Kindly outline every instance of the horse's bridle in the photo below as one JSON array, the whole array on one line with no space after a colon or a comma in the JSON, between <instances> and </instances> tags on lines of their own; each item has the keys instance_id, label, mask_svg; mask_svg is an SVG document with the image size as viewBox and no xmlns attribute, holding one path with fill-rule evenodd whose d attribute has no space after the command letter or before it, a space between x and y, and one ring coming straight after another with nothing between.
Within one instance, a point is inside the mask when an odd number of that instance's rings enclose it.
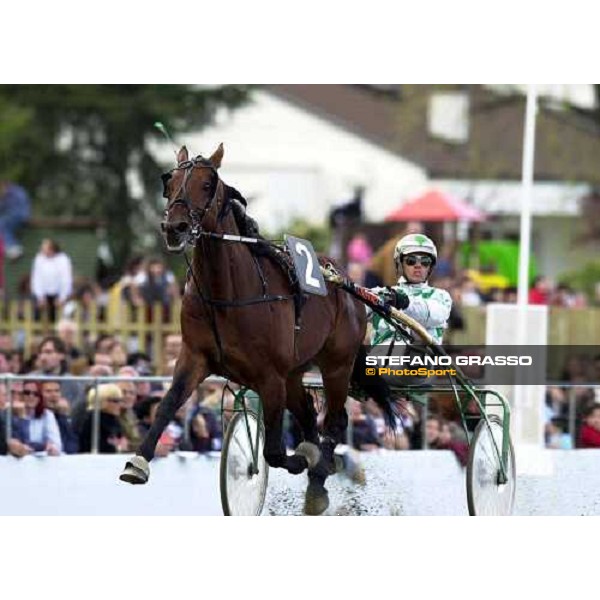
<instances>
[{"instance_id":1,"label":"horse's bridle","mask_svg":"<svg viewBox=\"0 0 600 600\"><path fill-rule=\"evenodd\" d=\"M161 224L161 228L164 232L166 225L166 220L174 207L181 205L185 208L186 212L191 224L190 231L187 236L186 243L195 242L201 234L203 220L215 201L217 196L220 180L216 169L212 163L207 159L201 156L197 156L189 160L180 162L177 167L166 173L161 176L165 189L163 196L169 198L166 194L166 185L168 181L172 176L173 171L184 170L184 179L177 192L175 200L169 202L163 214L165 220ZM202 209L194 208L187 194L187 189L188 181L192 173L195 168L205 168L210 169L214 176L214 190L210 199Z\"/></svg>"}]
</instances>

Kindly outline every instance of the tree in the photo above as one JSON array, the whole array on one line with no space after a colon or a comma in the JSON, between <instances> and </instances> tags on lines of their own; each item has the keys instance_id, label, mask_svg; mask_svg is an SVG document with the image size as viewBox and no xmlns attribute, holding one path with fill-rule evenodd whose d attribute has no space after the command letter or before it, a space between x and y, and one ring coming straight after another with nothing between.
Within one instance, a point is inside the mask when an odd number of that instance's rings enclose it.
<instances>
[{"instance_id":1,"label":"tree","mask_svg":"<svg viewBox=\"0 0 600 600\"><path fill-rule=\"evenodd\" d=\"M171 166L158 165L150 149L151 142L162 135L153 125L160 120L174 137L192 128L198 129L210 124L219 107L235 109L248 100L249 86L225 86L206 88L184 85L0 85L0 178L16 179L28 189L34 201L34 210L37 215L72 217L79 216L94 217L106 221L111 248L118 264L123 264L142 235L157 226L161 185L159 174ZM133 197L130 182L132 177L140 182L143 189L143 203Z\"/></svg>"}]
</instances>

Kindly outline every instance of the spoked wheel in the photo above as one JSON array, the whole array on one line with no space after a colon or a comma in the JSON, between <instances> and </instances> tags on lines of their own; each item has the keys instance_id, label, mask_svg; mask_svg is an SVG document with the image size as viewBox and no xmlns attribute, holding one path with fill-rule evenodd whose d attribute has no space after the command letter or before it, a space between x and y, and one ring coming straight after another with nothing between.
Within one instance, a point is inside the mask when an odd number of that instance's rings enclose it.
<instances>
[{"instance_id":1,"label":"spoked wheel","mask_svg":"<svg viewBox=\"0 0 600 600\"><path fill-rule=\"evenodd\" d=\"M220 488L222 508L225 516L253 516L260 515L264 505L268 480L268 465L263 457L264 439L264 428L254 412L247 411L235 414L229 424L224 438L220 463Z\"/></svg>"},{"instance_id":2,"label":"spoked wheel","mask_svg":"<svg viewBox=\"0 0 600 600\"><path fill-rule=\"evenodd\" d=\"M502 421L495 415L489 417L489 427L483 419L478 423L470 445L470 450L466 476L468 508L470 516L503 516L512 514L514 503L516 487L516 475L514 451L510 437L508 452L507 477L506 483L501 484L497 481L501 473L500 462L494 443L501 453L503 432Z\"/></svg>"}]
</instances>

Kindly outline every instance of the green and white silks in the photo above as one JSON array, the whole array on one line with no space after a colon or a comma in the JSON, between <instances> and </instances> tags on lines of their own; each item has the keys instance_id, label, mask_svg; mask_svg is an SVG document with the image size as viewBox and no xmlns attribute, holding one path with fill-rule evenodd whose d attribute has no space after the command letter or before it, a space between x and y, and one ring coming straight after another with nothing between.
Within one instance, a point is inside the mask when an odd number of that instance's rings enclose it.
<instances>
[{"instance_id":1,"label":"green and white silks","mask_svg":"<svg viewBox=\"0 0 600 600\"><path fill-rule=\"evenodd\" d=\"M403 276L392 289L404 291L408 296L411 303L403 312L420 323L434 339L436 343L441 344L450 314L452 303L451 295L445 290L433 287L427 283L415 284L409 284ZM380 316L367 309L373 326L373 335L372 344L391 344L396 330L391 326ZM370 291L382 296L386 288L378 287Z\"/></svg>"}]
</instances>

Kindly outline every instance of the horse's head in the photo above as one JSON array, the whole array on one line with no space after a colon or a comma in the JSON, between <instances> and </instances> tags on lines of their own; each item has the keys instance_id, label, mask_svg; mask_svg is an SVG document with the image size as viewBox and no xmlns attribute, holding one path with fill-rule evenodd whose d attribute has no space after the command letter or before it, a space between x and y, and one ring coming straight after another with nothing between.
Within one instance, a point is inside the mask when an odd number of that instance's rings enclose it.
<instances>
[{"instance_id":1,"label":"horse's head","mask_svg":"<svg viewBox=\"0 0 600 600\"><path fill-rule=\"evenodd\" d=\"M222 186L217 171L221 164L224 152L223 145L221 144L208 160L200 156L190 159L186 147L182 147L177 156L178 165L169 172L162 175L164 189L163 196L168 199L161 227L168 251L178 253L183 251L187 242L192 240L201 230L212 231L216 228L218 210L223 201Z\"/></svg>"}]
</instances>

